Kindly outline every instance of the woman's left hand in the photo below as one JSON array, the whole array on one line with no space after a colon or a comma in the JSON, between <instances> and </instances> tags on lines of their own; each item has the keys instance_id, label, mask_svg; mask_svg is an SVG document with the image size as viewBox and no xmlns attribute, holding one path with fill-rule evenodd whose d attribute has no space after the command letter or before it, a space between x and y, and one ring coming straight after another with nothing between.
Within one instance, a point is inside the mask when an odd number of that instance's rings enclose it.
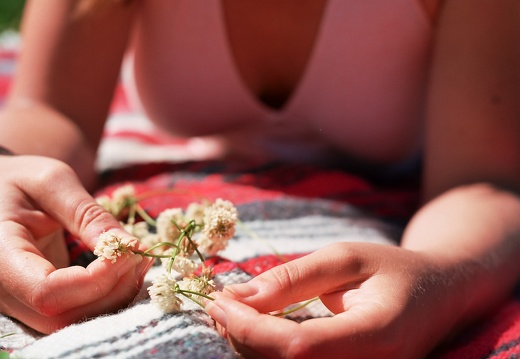
<instances>
[{"instance_id":1,"label":"woman's left hand","mask_svg":"<svg viewBox=\"0 0 520 359\"><path fill-rule=\"evenodd\" d=\"M351 358L423 358L446 334L446 328L452 328L456 325L461 296L459 291L451 291L455 281L443 267L442 263L423 254L392 246L364 243L336 243L304 257L271 269L246 283L228 286L223 292L214 294L216 300L208 303L205 310L216 320L222 334L226 335L237 351L248 357L275 358L318 358L340 356ZM291 304L309 299L318 296L335 315L331 317L311 319L300 323L263 313L278 311Z\"/></svg>"}]
</instances>

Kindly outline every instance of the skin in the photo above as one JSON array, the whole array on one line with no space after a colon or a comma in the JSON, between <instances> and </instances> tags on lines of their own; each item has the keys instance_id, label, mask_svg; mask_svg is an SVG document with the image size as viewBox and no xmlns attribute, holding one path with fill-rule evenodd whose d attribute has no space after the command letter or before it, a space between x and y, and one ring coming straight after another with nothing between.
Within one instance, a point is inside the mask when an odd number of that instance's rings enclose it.
<instances>
[{"instance_id":1,"label":"skin","mask_svg":"<svg viewBox=\"0 0 520 359\"><path fill-rule=\"evenodd\" d=\"M424 204L407 226L400 248L375 247L369 244L337 244L314 253L298 261L280 266L259 276L247 284L230 286L205 308L220 324L223 331L239 351L251 357L311 358L341 352L352 358L422 358L437 344L484 315L505 297L518 280L520 271L517 261L520 250L520 202L517 194L520 178L518 163L520 153L518 100L520 93L520 50L516 44L520 38L520 4L514 1L454 0L445 3L437 20L436 43L433 56L426 113L426 140L424 186ZM337 315L332 318L311 320L298 324L264 314L317 295Z\"/></svg>"},{"instance_id":2,"label":"skin","mask_svg":"<svg viewBox=\"0 0 520 359\"><path fill-rule=\"evenodd\" d=\"M337 243L296 261L274 268L246 284L229 286L205 307L235 347L247 357L320 358L326 353L347 353L349 358L421 358L449 336L486 314L506 297L520 277L517 260L520 256L520 201L517 193L520 186L520 132L518 100L520 93L520 2L513 0L451 0L441 4L427 0L424 7L434 20L435 32L425 109L425 137L424 204L411 220L398 247L358 243ZM64 226L92 247L96 236L104 230L118 227L84 190L95 187L93 163L133 21L137 14L138 4L111 3L90 14L78 17L75 0L31 1L24 22L24 51L9 102L0 116L0 143L24 156L0 158L2 200L0 204L0 241L11 250L0 253L0 311L11 315L46 333L82 318L115 309L131 300L149 263L134 263L133 259L108 267L106 262L95 261L88 269L64 268L62 240L49 236ZM298 66L290 67L309 52L309 37L286 51L286 61L272 61L267 68L254 67L241 50L239 19L232 14L244 3L225 0L230 36L243 78L254 93L280 104L290 93L298 81ZM299 324L266 314L293 302L317 296L336 314L333 318L315 319ZM290 16L292 1L257 3L251 1L251 13L268 18L275 9ZM302 2L311 39L320 2ZM94 295L76 298L73 288L92 285ZM275 44L255 43L265 54L278 52Z\"/></svg>"}]
</instances>

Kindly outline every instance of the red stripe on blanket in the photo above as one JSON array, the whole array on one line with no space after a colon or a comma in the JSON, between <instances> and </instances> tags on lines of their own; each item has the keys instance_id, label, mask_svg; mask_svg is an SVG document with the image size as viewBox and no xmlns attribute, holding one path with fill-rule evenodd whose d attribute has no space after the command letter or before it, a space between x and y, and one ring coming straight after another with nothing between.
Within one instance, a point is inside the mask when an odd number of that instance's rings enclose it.
<instances>
[{"instance_id":1,"label":"red stripe on blanket","mask_svg":"<svg viewBox=\"0 0 520 359\"><path fill-rule=\"evenodd\" d=\"M114 113L128 112L132 109L131 108L129 101L124 88L120 82L116 88L114 94L113 101L112 99L111 111L112 115Z\"/></svg>"},{"instance_id":2,"label":"red stripe on blanket","mask_svg":"<svg viewBox=\"0 0 520 359\"><path fill-rule=\"evenodd\" d=\"M193 179L183 179L177 180L172 189L171 176L167 175L155 177L153 181L149 181L144 184L135 184L136 191L144 198L139 202L145 210L153 217L157 217L161 211L167 208L173 208L178 207L185 209L191 202L206 200L213 201L218 198L222 198L230 201L237 205L254 201L263 201L277 199L284 195L282 192L265 190L245 185L238 185L235 183L228 183L222 175L213 174L206 177L201 181Z\"/></svg>"},{"instance_id":3,"label":"red stripe on blanket","mask_svg":"<svg viewBox=\"0 0 520 359\"><path fill-rule=\"evenodd\" d=\"M12 50L10 50L0 49L0 60L7 60L12 61L16 60L16 59L18 55L16 51Z\"/></svg>"},{"instance_id":4,"label":"red stripe on blanket","mask_svg":"<svg viewBox=\"0 0 520 359\"><path fill-rule=\"evenodd\" d=\"M4 102L10 88L11 83L11 79L7 77L0 75L0 104Z\"/></svg>"},{"instance_id":5,"label":"red stripe on blanket","mask_svg":"<svg viewBox=\"0 0 520 359\"><path fill-rule=\"evenodd\" d=\"M123 179L131 178L138 193L148 192L151 196L157 190L163 191L162 196L145 200L141 203L155 215L159 208L174 207L186 207L190 202L205 198L211 200L221 197L238 204L254 201L265 201L287 196L330 199L339 203L347 203L384 218L404 220L414 212L419 202L418 191L413 188L398 189L392 188L384 189L375 187L360 177L333 170L319 170L310 166L274 166L270 168L255 167L252 163L248 170L240 171L240 165L242 169L248 165L230 163L229 168L220 168L218 163L208 162L174 165L156 164L135 166L106 174L107 183L117 183L106 187L101 194L110 194L115 188L127 182ZM217 170L223 173L215 174L208 174L204 178L173 180L173 174L185 171L206 173Z\"/></svg>"},{"instance_id":6,"label":"red stripe on blanket","mask_svg":"<svg viewBox=\"0 0 520 359\"><path fill-rule=\"evenodd\" d=\"M233 262L221 257L213 257L205 261L205 265L213 267L213 274L219 274L229 272L235 269L240 269L252 276L256 276L272 268L303 256L305 254L278 255L272 254L274 255L265 255L252 258L243 262Z\"/></svg>"},{"instance_id":7,"label":"red stripe on blanket","mask_svg":"<svg viewBox=\"0 0 520 359\"><path fill-rule=\"evenodd\" d=\"M458 343L454 343L450 351L445 354L440 356L440 359L482 359L486 358L491 359L496 359L517 358L520 353L520 301L516 300L510 300L483 324Z\"/></svg>"}]
</instances>

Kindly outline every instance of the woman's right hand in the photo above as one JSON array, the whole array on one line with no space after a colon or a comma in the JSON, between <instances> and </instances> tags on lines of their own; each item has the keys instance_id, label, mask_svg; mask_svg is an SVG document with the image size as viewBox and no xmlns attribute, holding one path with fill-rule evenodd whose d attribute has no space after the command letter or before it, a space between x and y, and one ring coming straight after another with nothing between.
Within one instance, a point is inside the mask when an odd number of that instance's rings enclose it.
<instances>
[{"instance_id":1,"label":"woman's right hand","mask_svg":"<svg viewBox=\"0 0 520 359\"><path fill-rule=\"evenodd\" d=\"M39 156L0 156L0 312L14 318L43 333L49 333L82 319L119 309L132 300L141 287L144 275L151 264L150 260L134 255L123 257L115 263L98 259L85 268L77 266L68 267L68 256L63 236L64 228L82 241L92 250L96 244L99 234L108 230L114 230L124 238L133 238L122 229L118 221L95 201L82 186L74 171L67 165L57 160Z\"/></svg>"}]
</instances>

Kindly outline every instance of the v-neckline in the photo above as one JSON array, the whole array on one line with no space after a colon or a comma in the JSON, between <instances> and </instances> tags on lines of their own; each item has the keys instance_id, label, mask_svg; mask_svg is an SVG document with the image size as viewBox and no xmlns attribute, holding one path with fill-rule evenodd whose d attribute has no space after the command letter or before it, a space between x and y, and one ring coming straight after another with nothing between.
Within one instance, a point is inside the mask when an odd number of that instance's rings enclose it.
<instances>
[{"instance_id":1,"label":"v-neckline","mask_svg":"<svg viewBox=\"0 0 520 359\"><path fill-rule=\"evenodd\" d=\"M261 112L270 117L274 117L281 116L286 113L292 108L304 89L315 62L317 56L323 43L322 38L324 30L328 23L331 4L334 0L328 0L324 7L322 16L319 26L312 44L312 48L302 72L294 88L280 108L275 108L265 103L249 88L240 72L232 50L230 39L227 29L224 11L222 1L218 0L214 2L216 3L218 20L220 34L223 41L224 52L230 66L230 71L236 81L239 85L241 91L252 105Z\"/></svg>"}]
</instances>

